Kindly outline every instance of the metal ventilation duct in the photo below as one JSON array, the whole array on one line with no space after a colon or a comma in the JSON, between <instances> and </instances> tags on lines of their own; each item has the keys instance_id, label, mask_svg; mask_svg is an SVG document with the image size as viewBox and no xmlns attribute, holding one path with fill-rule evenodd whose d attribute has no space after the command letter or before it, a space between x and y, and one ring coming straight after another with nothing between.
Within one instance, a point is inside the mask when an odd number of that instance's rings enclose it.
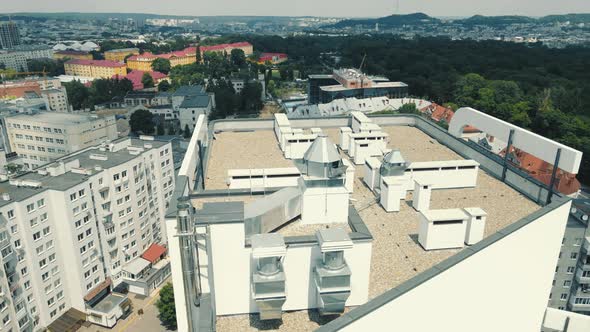
<instances>
[{"instance_id":1,"label":"metal ventilation duct","mask_svg":"<svg viewBox=\"0 0 590 332\"><path fill-rule=\"evenodd\" d=\"M254 234L268 233L280 227L286 223L301 215L301 191L296 187L289 187L280 190L270 195L247 204L244 207L244 220L246 237L249 238Z\"/></svg>"},{"instance_id":2,"label":"metal ventilation duct","mask_svg":"<svg viewBox=\"0 0 590 332\"><path fill-rule=\"evenodd\" d=\"M335 146L330 140L326 134L319 134L312 144L306 152L303 159L304 163L304 174L315 177L326 178L335 178L341 176L345 173L345 168L343 165L341 157Z\"/></svg>"},{"instance_id":3,"label":"metal ventilation duct","mask_svg":"<svg viewBox=\"0 0 590 332\"><path fill-rule=\"evenodd\" d=\"M285 276L281 262L282 257L286 256L286 247L282 235L274 232L269 234L256 234L251 237L252 251L252 259L254 260L255 266L252 277L252 286L253 296L258 308L261 320L281 319L282 315L282 306L286 300L285 281Z\"/></svg>"},{"instance_id":4,"label":"metal ventilation duct","mask_svg":"<svg viewBox=\"0 0 590 332\"><path fill-rule=\"evenodd\" d=\"M314 277L318 294L318 310L321 315L327 315L340 314L344 312L345 304L351 292L351 286L350 281L351 275L351 271L344 258L344 250L352 248L353 244L349 236L343 229L337 228L331 229L322 229L316 234L322 254L322 259L317 262L314 271Z\"/></svg>"},{"instance_id":5,"label":"metal ventilation duct","mask_svg":"<svg viewBox=\"0 0 590 332\"><path fill-rule=\"evenodd\" d=\"M408 166L408 164L403 157L399 150L395 149L390 152L384 157L382 165L380 169L380 174L383 178L383 176L399 176L403 175Z\"/></svg>"}]
</instances>

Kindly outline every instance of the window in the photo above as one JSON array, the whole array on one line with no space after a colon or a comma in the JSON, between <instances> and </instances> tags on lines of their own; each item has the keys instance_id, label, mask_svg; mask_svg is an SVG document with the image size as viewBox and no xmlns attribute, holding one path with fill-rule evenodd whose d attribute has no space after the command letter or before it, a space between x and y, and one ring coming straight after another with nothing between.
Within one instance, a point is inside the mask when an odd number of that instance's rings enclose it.
<instances>
[{"instance_id":1,"label":"window","mask_svg":"<svg viewBox=\"0 0 590 332\"><path fill-rule=\"evenodd\" d=\"M577 259L578 255L578 253L576 252L572 252L570 256L571 259L573 260Z\"/></svg>"},{"instance_id":2,"label":"window","mask_svg":"<svg viewBox=\"0 0 590 332\"><path fill-rule=\"evenodd\" d=\"M35 209L34 203L30 203L32 204L29 204L26 206L28 214L29 213L30 213L34 211Z\"/></svg>"},{"instance_id":3,"label":"window","mask_svg":"<svg viewBox=\"0 0 590 332\"><path fill-rule=\"evenodd\" d=\"M39 261L39 266L40 268L44 268L47 264L47 260L45 259L43 259Z\"/></svg>"},{"instance_id":4,"label":"window","mask_svg":"<svg viewBox=\"0 0 590 332\"><path fill-rule=\"evenodd\" d=\"M41 236L40 232L37 232L33 234L33 240L36 241L40 239L41 237Z\"/></svg>"},{"instance_id":5,"label":"window","mask_svg":"<svg viewBox=\"0 0 590 332\"><path fill-rule=\"evenodd\" d=\"M20 239L18 239L14 241L14 244L15 248L20 248L21 246L21 244Z\"/></svg>"},{"instance_id":6,"label":"window","mask_svg":"<svg viewBox=\"0 0 590 332\"><path fill-rule=\"evenodd\" d=\"M90 228L86 230L85 235L88 236L92 234L92 228L91 230Z\"/></svg>"},{"instance_id":7,"label":"window","mask_svg":"<svg viewBox=\"0 0 590 332\"><path fill-rule=\"evenodd\" d=\"M77 220L75 223L75 227L77 228L81 227L82 223L82 222L81 220Z\"/></svg>"},{"instance_id":8,"label":"window","mask_svg":"<svg viewBox=\"0 0 590 332\"><path fill-rule=\"evenodd\" d=\"M40 220L41 222L45 222L47 219L47 215L48 217L47 213L44 213L40 215Z\"/></svg>"},{"instance_id":9,"label":"window","mask_svg":"<svg viewBox=\"0 0 590 332\"><path fill-rule=\"evenodd\" d=\"M14 210L9 210L7 213L8 218L11 219L15 218Z\"/></svg>"},{"instance_id":10,"label":"window","mask_svg":"<svg viewBox=\"0 0 590 332\"><path fill-rule=\"evenodd\" d=\"M44 228L43 229L43 235L46 236L50 234L50 228L49 226Z\"/></svg>"},{"instance_id":11,"label":"window","mask_svg":"<svg viewBox=\"0 0 590 332\"><path fill-rule=\"evenodd\" d=\"M567 300L568 294L566 293L562 293L560 297L560 299L564 301Z\"/></svg>"},{"instance_id":12,"label":"window","mask_svg":"<svg viewBox=\"0 0 590 332\"><path fill-rule=\"evenodd\" d=\"M50 240L46 242L46 249L54 248L53 247L53 240Z\"/></svg>"},{"instance_id":13,"label":"window","mask_svg":"<svg viewBox=\"0 0 590 332\"><path fill-rule=\"evenodd\" d=\"M56 255L57 254L53 253L49 255L48 258L50 262L54 262L56 259Z\"/></svg>"},{"instance_id":14,"label":"window","mask_svg":"<svg viewBox=\"0 0 590 332\"><path fill-rule=\"evenodd\" d=\"M42 280L45 281L49 279L49 272L46 272L42 274Z\"/></svg>"},{"instance_id":15,"label":"window","mask_svg":"<svg viewBox=\"0 0 590 332\"><path fill-rule=\"evenodd\" d=\"M37 207L40 208L44 206L45 206L45 202L43 198L41 200L40 198L37 202Z\"/></svg>"},{"instance_id":16,"label":"window","mask_svg":"<svg viewBox=\"0 0 590 332\"><path fill-rule=\"evenodd\" d=\"M79 233L77 237L78 241L82 241L84 239L84 235L83 233Z\"/></svg>"},{"instance_id":17,"label":"window","mask_svg":"<svg viewBox=\"0 0 590 332\"><path fill-rule=\"evenodd\" d=\"M82 246L80 249L80 253L82 254L86 252L87 249L86 246Z\"/></svg>"},{"instance_id":18,"label":"window","mask_svg":"<svg viewBox=\"0 0 590 332\"><path fill-rule=\"evenodd\" d=\"M575 271L575 266L568 266L567 269L567 273L569 274L573 274Z\"/></svg>"},{"instance_id":19,"label":"window","mask_svg":"<svg viewBox=\"0 0 590 332\"><path fill-rule=\"evenodd\" d=\"M20 270L22 271L20 271L22 276L26 276L28 273L28 271L26 267L25 267Z\"/></svg>"},{"instance_id":20,"label":"window","mask_svg":"<svg viewBox=\"0 0 590 332\"><path fill-rule=\"evenodd\" d=\"M78 196L80 197L84 197L85 195L85 191L86 190L82 189L78 191Z\"/></svg>"},{"instance_id":21,"label":"window","mask_svg":"<svg viewBox=\"0 0 590 332\"><path fill-rule=\"evenodd\" d=\"M51 307L54 303L55 302L53 297L51 297L47 302L48 306L49 306Z\"/></svg>"},{"instance_id":22,"label":"window","mask_svg":"<svg viewBox=\"0 0 590 332\"><path fill-rule=\"evenodd\" d=\"M563 284L563 287L568 288L570 287L572 282L570 281L572 280L565 280Z\"/></svg>"},{"instance_id":23,"label":"window","mask_svg":"<svg viewBox=\"0 0 590 332\"><path fill-rule=\"evenodd\" d=\"M33 227L37 225L38 223L38 219L36 218L34 218L30 220L30 226Z\"/></svg>"},{"instance_id":24,"label":"window","mask_svg":"<svg viewBox=\"0 0 590 332\"><path fill-rule=\"evenodd\" d=\"M1 254L3 258L5 258L13 252L11 247L9 246L1 250Z\"/></svg>"},{"instance_id":25,"label":"window","mask_svg":"<svg viewBox=\"0 0 590 332\"><path fill-rule=\"evenodd\" d=\"M71 195L70 193L70 199L71 201L75 201L77 199L77 195L76 193L72 193Z\"/></svg>"}]
</instances>

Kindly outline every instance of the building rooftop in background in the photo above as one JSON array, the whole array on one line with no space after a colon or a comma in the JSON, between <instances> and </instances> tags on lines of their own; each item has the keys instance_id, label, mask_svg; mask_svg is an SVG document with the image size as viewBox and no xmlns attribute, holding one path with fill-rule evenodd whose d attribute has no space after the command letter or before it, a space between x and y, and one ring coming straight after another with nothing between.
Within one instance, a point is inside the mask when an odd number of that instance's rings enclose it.
<instances>
[{"instance_id":1,"label":"building rooftop in background","mask_svg":"<svg viewBox=\"0 0 590 332\"><path fill-rule=\"evenodd\" d=\"M225 44L221 44L206 46L200 46L200 52L203 54L207 52L224 52L231 53L231 50L236 49L242 49L246 56L253 54L253 45L248 42L237 42L235 43Z\"/></svg>"},{"instance_id":2,"label":"building rooftop in background","mask_svg":"<svg viewBox=\"0 0 590 332\"><path fill-rule=\"evenodd\" d=\"M97 67L109 67L116 68L125 67L125 64L124 64L117 62L106 60L87 60L76 59L68 61L67 60L66 64L75 65L96 66Z\"/></svg>"},{"instance_id":3,"label":"building rooftop in background","mask_svg":"<svg viewBox=\"0 0 590 332\"><path fill-rule=\"evenodd\" d=\"M168 76L162 73L157 71L153 71L147 72L139 70L133 70L127 74L124 78L130 80L133 84L133 90L140 90L144 88L143 79L144 73L149 73L153 80L155 85L157 86L159 82L168 77ZM116 75L111 78L116 79L120 76Z\"/></svg>"}]
</instances>

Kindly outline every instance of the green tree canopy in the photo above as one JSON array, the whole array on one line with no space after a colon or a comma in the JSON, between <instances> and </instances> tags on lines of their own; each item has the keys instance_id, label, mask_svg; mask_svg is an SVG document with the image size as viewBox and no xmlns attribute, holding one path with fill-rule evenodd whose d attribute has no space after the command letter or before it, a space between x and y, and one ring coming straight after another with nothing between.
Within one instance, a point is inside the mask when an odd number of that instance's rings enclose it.
<instances>
[{"instance_id":1,"label":"green tree canopy","mask_svg":"<svg viewBox=\"0 0 590 332\"><path fill-rule=\"evenodd\" d=\"M162 80L158 85L158 91L165 91L163 92L170 90L170 83L166 80Z\"/></svg>"},{"instance_id":2,"label":"green tree canopy","mask_svg":"<svg viewBox=\"0 0 590 332\"><path fill-rule=\"evenodd\" d=\"M231 63L235 66L239 68L244 67L246 64L246 59L244 51L241 49L233 49L231 52L230 57Z\"/></svg>"},{"instance_id":3,"label":"green tree canopy","mask_svg":"<svg viewBox=\"0 0 590 332\"><path fill-rule=\"evenodd\" d=\"M136 133L140 133L149 135L154 133L154 125L153 116L151 112L147 110L141 109L136 111L131 115L129 123L132 131Z\"/></svg>"},{"instance_id":4,"label":"green tree canopy","mask_svg":"<svg viewBox=\"0 0 590 332\"><path fill-rule=\"evenodd\" d=\"M171 65L170 60L162 58L158 58L153 61L151 66L154 71L157 71L162 73L167 74L169 73L171 69Z\"/></svg>"},{"instance_id":5,"label":"green tree canopy","mask_svg":"<svg viewBox=\"0 0 590 332\"><path fill-rule=\"evenodd\" d=\"M150 88L154 87L154 81L150 73L149 72L145 72L142 77L142 83L145 89L146 88Z\"/></svg>"},{"instance_id":6,"label":"green tree canopy","mask_svg":"<svg viewBox=\"0 0 590 332\"><path fill-rule=\"evenodd\" d=\"M176 330L177 326L176 316L173 287L171 283L169 283L162 287L159 293L160 297L156 303L156 307L158 308L159 314L158 316L163 325L170 330Z\"/></svg>"}]
</instances>

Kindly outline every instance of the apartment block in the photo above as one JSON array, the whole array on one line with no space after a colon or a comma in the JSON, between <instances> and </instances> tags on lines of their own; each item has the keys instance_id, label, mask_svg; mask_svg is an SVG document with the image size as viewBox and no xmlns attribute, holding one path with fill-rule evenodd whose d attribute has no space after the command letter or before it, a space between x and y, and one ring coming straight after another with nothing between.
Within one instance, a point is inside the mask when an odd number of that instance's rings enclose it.
<instances>
[{"instance_id":1,"label":"apartment block","mask_svg":"<svg viewBox=\"0 0 590 332\"><path fill-rule=\"evenodd\" d=\"M29 70L27 62L28 60L37 59L50 59L53 54L53 50L45 46L27 45L22 45L11 49L0 51L0 64L3 64L7 68L22 72Z\"/></svg>"},{"instance_id":2,"label":"apartment block","mask_svg":"<svg viewBox=\"0 0 590 332\"><path fill-rule=\"evenodd\" d=\"M0 22L0 49L10 49L16 46L21 44L21 41L19 31L17 24L11 21L6 22Z\"/></svg>"},{"instance_id":3,"label":"apartment block","mask_svg":"<svg viewBox=\"0 0 590 332\"><path fill-rule=\"evenodd\" d=\"M41 112L34 114L22 114L6 117L5 121L8 138L10 142L11 150L15 152L25 160L25 166L31 169L59 158L64 155L107 141L117 139L116 121L114 116L104 116L50 112Z\"/></svg>"},{"instance_id":4,"label":"apartment block","mask_svg":"<svg viewBox=\"0 0 590 332\"><path fill-rule=\"evenodd\" d=\"M555 270L555 276L553 282L553 287L549 297L549 301L548 306L556 309L570 311L581 314L590 315L590 231L589 223L590 207L590 201L581 199L578 199L573 201L566 229L564 235L558 261Z\"/></svg>"},{"instance_id":5,"label":"apartment block","mask_svg":"<svg viewBox=\"0 0 590 332\"><path fill-rule=\"evenodd\" d=\"M129 55L138 55L139 53L139 49L137 48L126 48L124 49L115 49L107 51L104 52L104 56L106 60L114 61L119 62L124 62L125 58Z\"/></svg>"},{"instance_id":6,"label":"apartment block","mask_svg":"<svg viewBox=\"0 0 590 332\"><path fill-rule=\"evenodd\" d=\"M55 88L42 90L41 94L46 101L49 106L49 110L59 112L66 112L70 111L71 106L69 104L67 92L64 86L59 88Z\"/></svg>"},{"instance_id":7,"label":"apartment block","mask_svg":"<svg viewBox=\"0 0 590 332\"><path fill-rule=\"evenodd\" d=\"M571 199L552 188L523 174L514 165L461 139L464 127L475 127L553 164L558 157L559 168L576 175L582 160L581 152L470 108L458 109L446 130L417 115L364 115L358 111L346 117L288 119L283 113L273 119L207 121L201 114L177 177L175 191L166 219L178 328L182 331L303 330L330 331L538 331L543 323L560 250L572 260L578 257L562 248L562 239L570 215ZM572 241L583 251L584 241ZM517 294L519 301L506 301ZM581 271L578 282L586 282Z\"/></svg>"},{"instance_id":8,"label":"apartment block","mask_svg":"<svg viewBox=\"0 0 590 332\"><path fill-rule=\"evenodd\" d=\"M174 186L171 144L146 138L139 139L124 138L113 142L92 147L64 157L33 172L25 173L0 184L3 195L0 200L0 239L2 271L0 286L3 295L0 299L0 318L4 323L3 329L17 331L48 330L59 331L68 320L63 321L62 316L87 318L91 321L110 328L129 307L127 296L111 291L123 282L123 269L146 253L156 265L165 252L151 248L155 244L164 243L166 236L163 226L164 211Z\"/></svg>"},{"instance_id":9,"label":"apartment block","mask_svg":"<svg viewBox=\"0 0 590 332\"><path fill-rule=\"evenodd\" d=\"M126 65L122 63L106 60L70 60L64 64L66 75L87 77L96 78L110 78L117 75L123 77L127 75Z\"/></svg>"}]
</instances>

